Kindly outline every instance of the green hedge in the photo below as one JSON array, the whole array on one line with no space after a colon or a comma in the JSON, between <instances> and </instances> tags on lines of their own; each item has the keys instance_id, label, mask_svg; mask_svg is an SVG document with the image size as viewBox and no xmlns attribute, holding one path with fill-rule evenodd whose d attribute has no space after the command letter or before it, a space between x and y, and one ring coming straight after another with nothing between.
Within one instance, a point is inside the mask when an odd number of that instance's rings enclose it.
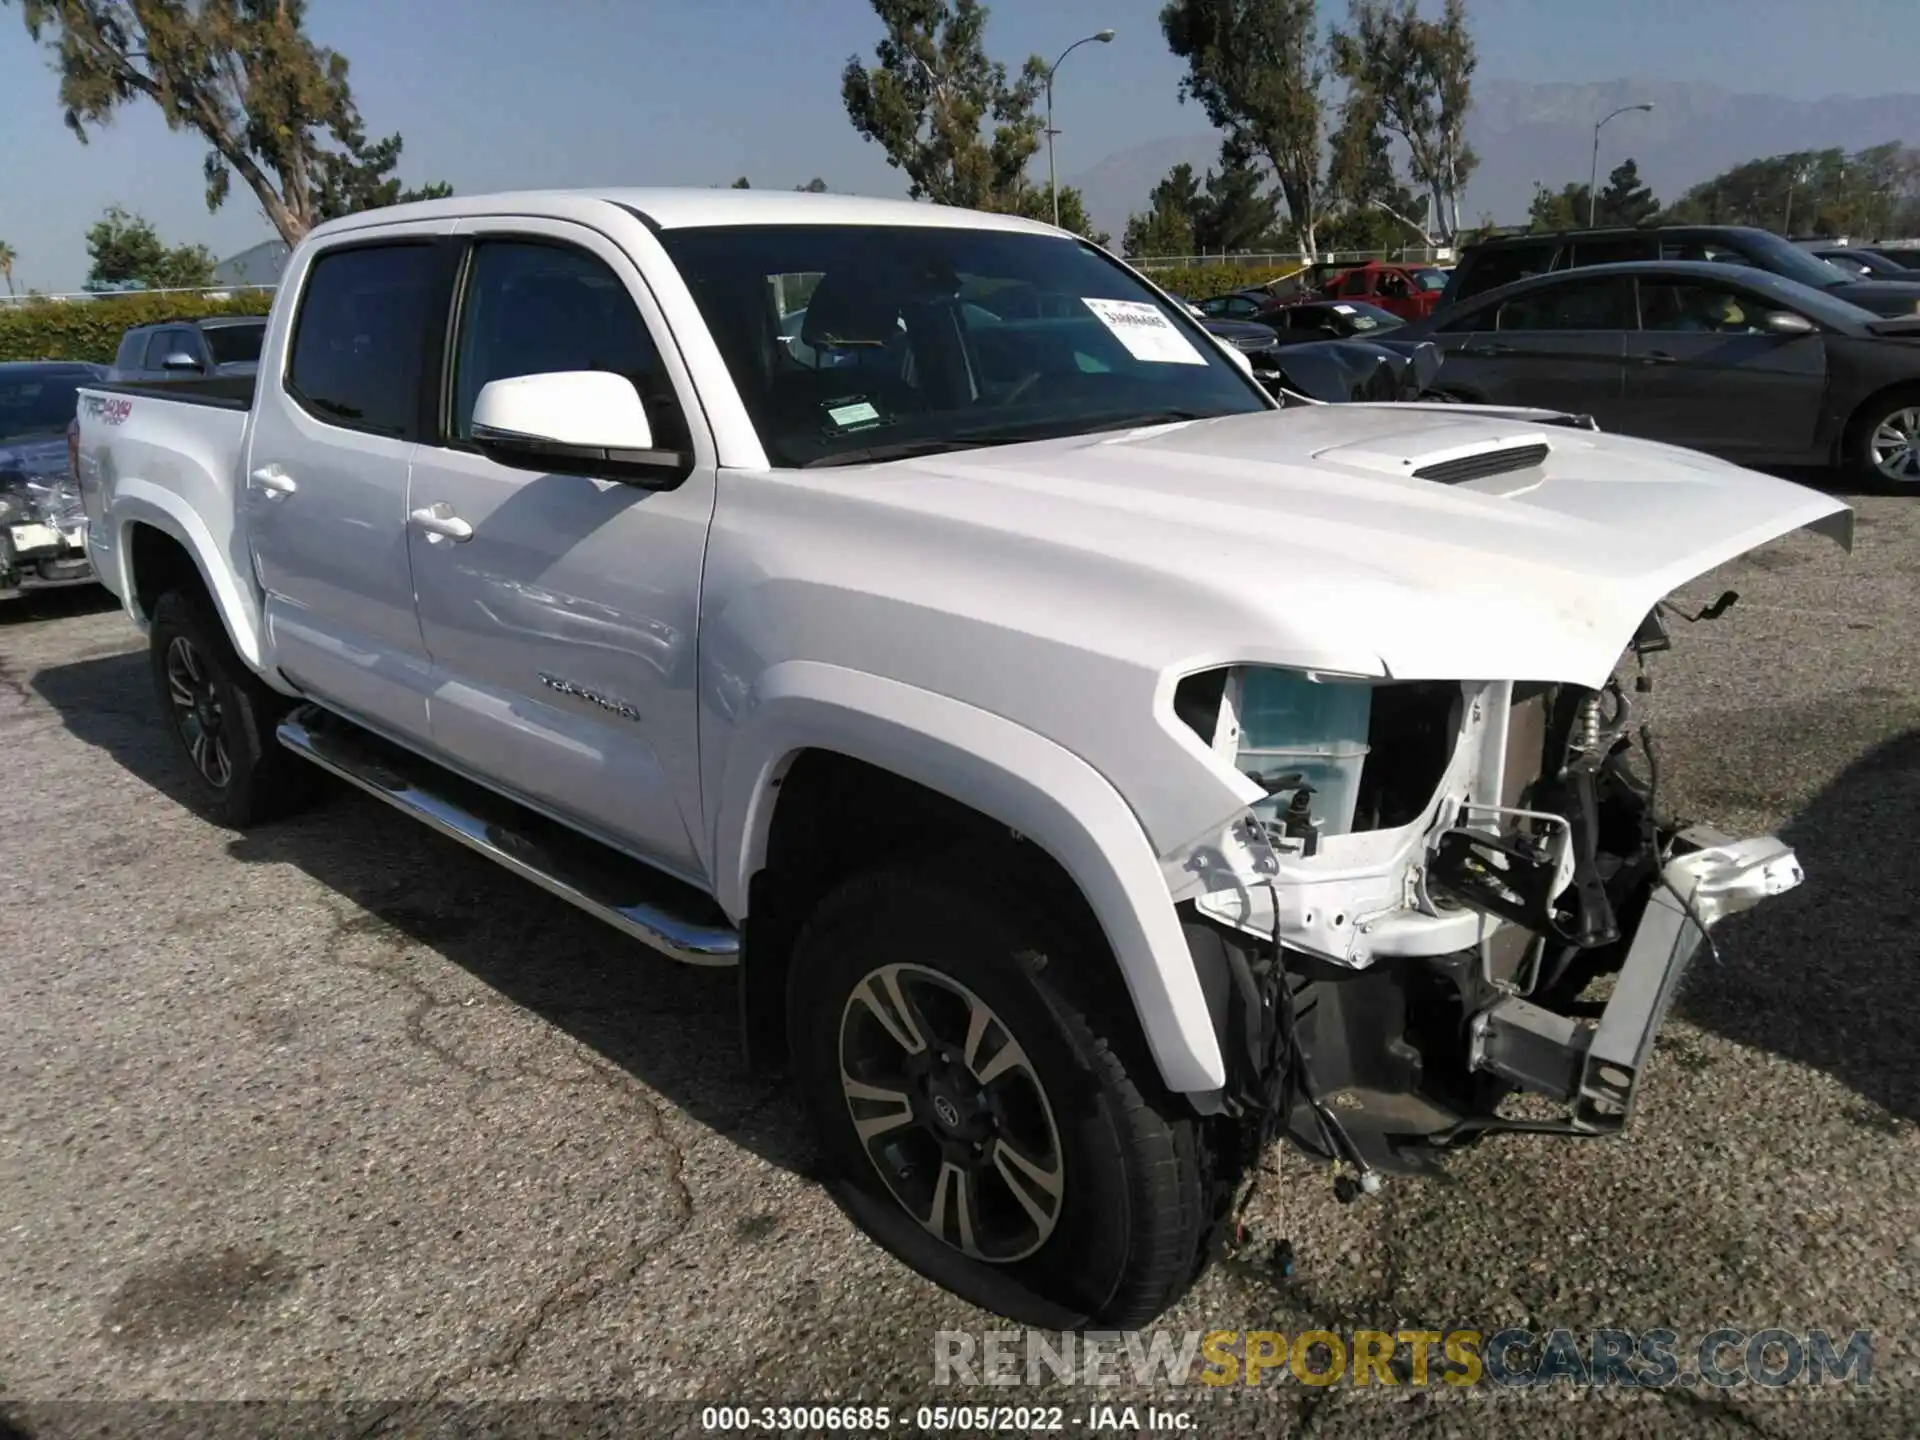
<instances>
[{"instance_id":1,"label":"green hedge","mask_svg":"<svg viewBox=\"0 0 1920 1440\"><path fill-rule=\"evenodd\" d=\"M0 361L59 359L112 363L123 333L132 327L174 319L231 314L264 314L273 299L269 291L241 291L224 300L185 294L123 294L85 300L62 301L36 300L15 303L0 309Z\"/></svg>"},{"instance_id":2,"label":"green hedge","mask_svg":"<svg viewBox=\"0 0 1920 1440\"><path fill-rule=\"evenodd\" d=\"M1218 264L1171 268L1152 268L1152 261L1146 261L1143 270L1156 284L1189 301L1197 301L1214 295L1268 282L1294 274L1303 267L1297 264L1277 267Z\"/></svg>"}]
</instances>

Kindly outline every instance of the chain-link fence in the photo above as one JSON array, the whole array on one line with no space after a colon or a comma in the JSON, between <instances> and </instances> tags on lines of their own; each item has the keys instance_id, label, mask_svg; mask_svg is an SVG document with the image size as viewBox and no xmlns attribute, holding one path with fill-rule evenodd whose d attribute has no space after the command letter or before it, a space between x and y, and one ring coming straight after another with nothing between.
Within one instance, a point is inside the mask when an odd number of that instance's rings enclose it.
<instances>
[{"instance_id":1,"label":"chain-link fence","mask_svg":"<svg viewBox=\"0 0 1920 1440\"><path fill-rule=\"evenodd\" d=\"M181 288L138 288L48 293L30 291L22 294L0 295L0 307L53 303L65 304L123 300L132 297L196 297L210 302L234 298L251 293L271 293L278 287L273 284L236 284L220 286Z\"/></svg>"}]
</instances>

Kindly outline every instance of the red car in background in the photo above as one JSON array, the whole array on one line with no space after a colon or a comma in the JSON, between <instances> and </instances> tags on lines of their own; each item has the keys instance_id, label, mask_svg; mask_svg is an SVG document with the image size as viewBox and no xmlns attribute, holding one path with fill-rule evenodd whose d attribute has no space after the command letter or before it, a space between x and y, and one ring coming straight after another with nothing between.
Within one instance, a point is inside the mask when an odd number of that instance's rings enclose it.
<instances>
[{"instance_id":1,"label":"red car in background","mask_svg":"<svg viewBox=\"0 0 1920 1440\"><path fill-rule=\"evenodd\" d=\"M1447 283L1447 273L1430 266L1369 262L1342 269L1330 277L1317 293L1321 298L1360 301L1376 306L1406 320L1422 319L1437 308Z\"/></svg>"}]
</instances>

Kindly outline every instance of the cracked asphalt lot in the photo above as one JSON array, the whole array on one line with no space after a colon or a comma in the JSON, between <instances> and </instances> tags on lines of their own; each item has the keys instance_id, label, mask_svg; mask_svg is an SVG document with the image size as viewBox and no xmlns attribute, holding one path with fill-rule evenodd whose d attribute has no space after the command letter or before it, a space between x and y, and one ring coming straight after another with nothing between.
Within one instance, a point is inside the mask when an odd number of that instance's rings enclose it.
<instances>
[{"instance_id":1,"label":"cracked asphalt lot","mask_svg":"<svg viewBox=\"0 0 1920 1440\"><path fill-rule=\"evenodd\" d=\"M729 976L676 967L365 798L339 791L307 816L238 837L185 809L135 633L116 610L72 594L0 606L0 1106L0 1435L144 1430L154 1413L73 1402L328 1401L306 1413L374 1432L426 1433L468 1401L1063 1401L1144 1400L1130 1389L972 1390L933 1387L933 1332L1002 1328L901 1268L853 1230L809 1173L815 1161L791 1095L741 1070ZM1775 827L1800 849L1808 883L1722 930L1720 962L1697 967L1661 1043L1635 1127L1617 1142L1496 1139L1458 1158L1445 1183L1394 1181L1378 1199L1342 1208L1322 1175L1292 1155L1275 1156L1253 1203L1260 1233L1293 1241L1293 1274L1241 1262L1214 1269L1164 1329L1667 1327L1694 1337L1721 1325L1875 1332L1872 1385L1853 1394L1687 1388L1603 1396L1270 1383L1253 1392L1160 1392L1200 1433L1797 1435L1919 1432L1920 1076L1913 936L1920 913L1920 524L1913 500L1865 499L1853 558L1818 538L1792 536L1688 589L1700 601L1730 586L1742 599L1721 621L1680 630L1654 697L1666 779L1683 810L1743 833ZM634 1433L698 1428L693 1412L634 1409L621 1412Z\"/></svg>"}]
</instances>

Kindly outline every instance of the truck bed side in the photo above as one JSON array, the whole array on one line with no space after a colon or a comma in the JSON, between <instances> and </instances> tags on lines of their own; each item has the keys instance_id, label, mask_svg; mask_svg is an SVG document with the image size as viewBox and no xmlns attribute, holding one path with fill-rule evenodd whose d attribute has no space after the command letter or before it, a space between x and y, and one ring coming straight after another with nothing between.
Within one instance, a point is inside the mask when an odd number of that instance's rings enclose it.
<instances>
[{"instance_id":1,"label":"truck bed side","mask_svg":"<svg viewBox=\"0 0 1920 1440\"><path fill-rule=\"evenodd\" d=\"M88 520L88 550L103 583L121 598L129 617L144 625L154 580L139 573L135 558L169 541L191 560L213 598L237 650L250 667L261 664L261 602L238 521L253 385L249 378L198 378L153 384L101 384L81 389L79 409L80 482Z\"/></svg>"}]
</instances>

